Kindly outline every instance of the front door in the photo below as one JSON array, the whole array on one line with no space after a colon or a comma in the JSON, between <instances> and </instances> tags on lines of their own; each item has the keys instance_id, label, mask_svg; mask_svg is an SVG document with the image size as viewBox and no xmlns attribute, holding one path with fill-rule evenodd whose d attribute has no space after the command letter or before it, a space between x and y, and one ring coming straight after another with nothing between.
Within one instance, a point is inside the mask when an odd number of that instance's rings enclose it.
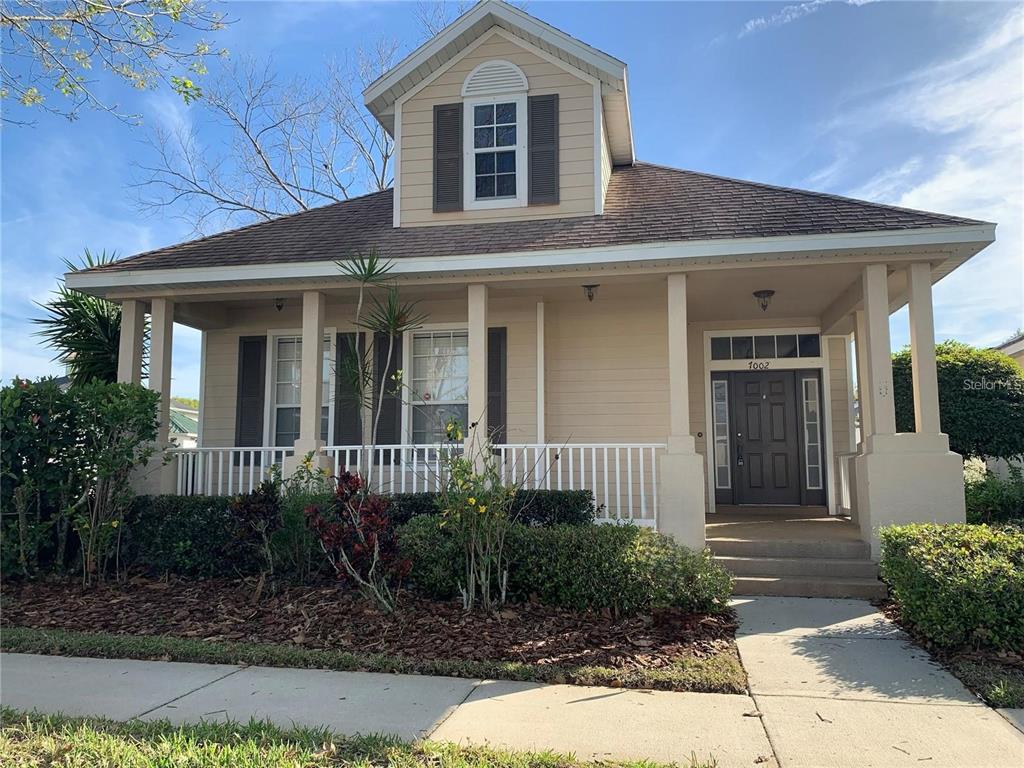
<instances>
[{"instance_id":1,"label":"front door","mask_svg":"<svg viewBox=\"0 0 1024 768\"><path fill-rule=\"evenodd\" d=\"M800 449L795 371L735 372L731 377L735 478L734 495L735 503L751 505L796 505L801 503L801 489L799 465Z\"/></svg>"}]
</instances>

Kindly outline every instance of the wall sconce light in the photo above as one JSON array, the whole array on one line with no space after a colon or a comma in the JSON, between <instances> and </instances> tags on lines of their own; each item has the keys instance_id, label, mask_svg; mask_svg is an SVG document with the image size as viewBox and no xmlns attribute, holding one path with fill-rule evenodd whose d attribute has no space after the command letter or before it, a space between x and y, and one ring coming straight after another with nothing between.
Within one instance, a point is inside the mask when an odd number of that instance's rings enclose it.
<instances>
[{"instance_id":1,"label":"wall sconce light","mask_svg":"<svg viewBox=\"0 0 1024 768\"><path fill-rule=\"evenodd\" d=\"M775 291L770 289L761 289L753 292L753 296L757 299L758 304L763 312L766 312L771 300L775 293Z\"/></svg>"},{"instance_id":2,"label":"wall sconce light","mask_svg":"<svg viewBox=\"0 0 1024 768\"><path fill-rule=\"evenodd\" d=\"M274 305L277 311L282 311L285 302L283 298L279 297L274 299Z\"/></svg>"},{"instance_id":3,"label":"wall sconce light","mask_svg":"<svg viewBox=\"0 0 1024 768\"><path fill-rule=\"evenodd\" d=\"M587 299L591 302L594 300L595 296L596 289L601 286L598 284L590 284L582 286Z\"/></svg>"}]
</instances>

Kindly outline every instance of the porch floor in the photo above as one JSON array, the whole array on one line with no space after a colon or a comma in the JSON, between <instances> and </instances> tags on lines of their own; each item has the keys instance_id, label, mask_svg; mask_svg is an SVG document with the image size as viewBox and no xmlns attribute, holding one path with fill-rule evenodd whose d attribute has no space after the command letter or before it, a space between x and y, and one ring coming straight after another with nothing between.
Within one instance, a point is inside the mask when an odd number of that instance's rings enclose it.
<instances>
[{"instance_id":1,"label":"porch floor","mask_svg":"<svg viewBox=\"0 0 1024 768\"><path fill-rule=\"evenodd\" d=\"M829 515L825 507L768 507L719 505L716 513L706 515L706 538L711 539L726 539L752 541L839 541L862 542L859 527L847 518Z\"/></svg>"}]
</instances>

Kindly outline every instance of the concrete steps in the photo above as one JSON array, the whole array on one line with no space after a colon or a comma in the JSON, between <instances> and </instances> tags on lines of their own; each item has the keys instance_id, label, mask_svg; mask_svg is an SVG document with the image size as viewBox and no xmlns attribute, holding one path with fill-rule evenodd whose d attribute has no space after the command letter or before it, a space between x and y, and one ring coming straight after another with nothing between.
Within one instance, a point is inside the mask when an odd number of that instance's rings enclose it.
<instances>
[{"instance_id":1,"label":"concrete steps","mask_svg":"<svg viewBox=\"0 0 1024 768\"><path fill-rule=\"evenodd\" d=\"M868 545L864 542L844 540L761 540L729 538L708 538L707 544L719 562L735 576L734 594L753 595L877 599L885 597L887 588L878 579L878 566L870 558Z\"/></svg>"}]
</instances>

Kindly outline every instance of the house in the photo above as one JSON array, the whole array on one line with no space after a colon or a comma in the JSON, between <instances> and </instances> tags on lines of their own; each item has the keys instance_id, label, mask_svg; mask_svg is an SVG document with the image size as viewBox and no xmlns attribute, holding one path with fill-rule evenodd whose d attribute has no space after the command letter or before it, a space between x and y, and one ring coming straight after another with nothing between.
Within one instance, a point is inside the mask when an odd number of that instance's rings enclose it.
<instances>
[{"instance_id":1,"label":"house","mask_svg":"<svg viewBox=\"0 0 1024 768\"><path fill-rule=\"evenodd\" d=\"M198 444L198 429L199 415L197 407L193 407L193 403L172 397L169 408L168 442L178 448L196 448Z\"/></svg>"},{"instance_id":2,"label":"house","mask_svg":"<svg viewBox=\"0 0 1024 768\"><path fill-rule=\"evenodd\" d=\"M1007 355L1014 359L1017 363L1024 367L1024 332L1018 332L1006 341L993 348Z\"/></svg>"},{"instance_id":3,"label":"house","mask_svg":"<svg viewBox=\"0 0 1024 768\"><path fill-rule=\"evenodd\" d=\"M138 381L144 312L152 318L151 386L168 391L173 321L202 330L200 448L181 452L152 480L165 492L227 493L250 486L272 462L290 468L309 451L322 467L379 466L378 481L395 490L423 489L447 418L475 424L468 441L490 433L507 476L548 487L590 487L607 518L653 525L695 548L705 544L705 518L742 506L852 514L857 535L877 553L877 526L913 520L959 521L964 517L961 458L950 451L939 418L933 336L932 285L994 241L995 224L671 168L640 160L635 153L626 63L498 0L478 4L366 88L365 105L397 142L394 189L126 258L114 264L66 275L69 286L122 303L121 379ZM339 258L374 251L392 263L393 280L428 320L397 340L388 366L387 345L354 325L356 289L335 264ZM374 350L377 382L401 368L411 397L387 397L373 457L366 409L352 399L338 372L358 345ZM888 315L909 302L917 430L896 434ZM854 370L861 393L862 440L855 442L852 411Z\"/></svg>"}]
</instances>

